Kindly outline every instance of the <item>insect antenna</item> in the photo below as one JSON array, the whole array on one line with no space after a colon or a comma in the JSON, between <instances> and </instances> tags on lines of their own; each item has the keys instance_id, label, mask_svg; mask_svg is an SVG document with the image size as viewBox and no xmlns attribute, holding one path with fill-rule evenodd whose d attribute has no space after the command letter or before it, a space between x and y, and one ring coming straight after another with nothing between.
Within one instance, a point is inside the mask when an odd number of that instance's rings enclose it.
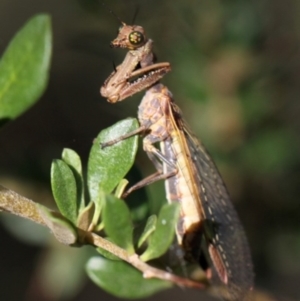
<instances>
[{"instance_id":1,"label":"insect antenna","mask_svg":"<svg viewBox=\"0 0 300 301\"><path fill-rule=\"evenodd\" d=\"M102 6L103 6L117 19L123 26L126 25L125 22L122 21L114 12L105 2L101 2Z\"/></svg>"},{"instance_id":2,"label":"insect antenna","mask_svg":"<svg viewBox=\"0 0 300 301\"><path fill-rule=\"evenodd\" d=\"M136 18L137 20L137 16L139 12L140 7L138 6L137 5L132 19L132 20L131 24L135 24Z\"/></svg>"}]
</instances>

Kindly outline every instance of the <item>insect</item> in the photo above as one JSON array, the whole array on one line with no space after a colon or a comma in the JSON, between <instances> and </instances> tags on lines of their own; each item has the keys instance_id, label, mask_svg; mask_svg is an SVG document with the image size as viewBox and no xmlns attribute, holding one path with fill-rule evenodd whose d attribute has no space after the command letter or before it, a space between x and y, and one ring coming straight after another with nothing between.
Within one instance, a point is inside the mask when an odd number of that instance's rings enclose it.
<instances>
[{"instance_id":1,"label":"insect","mask_svg":"<svg viewBox=\"0 0 300 301\"><path fill-rule=\"evenodd\" d=\"M180 202L180 216L176 230L177 239L186 254L187 258L196 261L206 270L207 276L219 289L219 293L224 300L235 301L250 300L253 286L253 271L250 252L244 231L236 212L231 202L225 185L217 169L210 156L203 146L191 132L182 117L181 111L175 103L172 95L168 88L158 81L172 69L169 63L154 63L153 46L152 40L147 38L144 30L141 26L135 25L130 26L122 22L118 35L111 43L112 47L124 48L128 49L125 59L107 79L101 88L100 92L109 102L114 103L121 101L138 92L146 89L146 93L142 100L138 110L138 116L140 127L135 131L112 141L107 142L104 146L108 146L134 135L144 133L143 148L156 167L157 172L131 187L126 194L160 179L164 179L168 202ZM153 145L160 142L160 150Z\"/></svg>"}]
</instances>

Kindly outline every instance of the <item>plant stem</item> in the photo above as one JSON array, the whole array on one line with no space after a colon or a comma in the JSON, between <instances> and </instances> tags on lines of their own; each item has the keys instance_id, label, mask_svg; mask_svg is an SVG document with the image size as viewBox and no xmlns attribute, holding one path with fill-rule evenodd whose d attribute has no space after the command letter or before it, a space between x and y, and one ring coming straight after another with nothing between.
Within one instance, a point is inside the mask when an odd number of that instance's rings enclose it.
<instances>
[{"instance_id":1,"label":"plant stem","mask_svg":"<svg viewBox=\"0 0 300 301\"><path fill-rule=\"evenodd\" d=\"M145 278L156 278L172 282L180 286L197 288L200 289L206 288L204 284L199 282L193 281L189 279L180 277L164 271L153 267L142 261L137 254L130 254L125 250L94 233L77 228L76 229L80 240L79 244L90 244L96 247L100 247L108 251L123 260L127 262L142 272ZM0 211L4 211L30 220L47 227L47 226L41 214L37 204L31 200L28 199L0 185Z\"/></svg>"}]
</instances>

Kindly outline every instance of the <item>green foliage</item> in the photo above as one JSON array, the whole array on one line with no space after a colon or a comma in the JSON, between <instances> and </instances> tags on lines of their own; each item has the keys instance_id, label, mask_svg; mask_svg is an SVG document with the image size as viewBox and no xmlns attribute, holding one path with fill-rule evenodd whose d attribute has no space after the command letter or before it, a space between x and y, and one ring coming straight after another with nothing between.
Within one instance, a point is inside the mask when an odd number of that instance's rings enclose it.
<instances>
[{"instance_id":1,"label":"green foliage","mask_svg":"<svg viewBox=\"0 0 300 301\"><path fill-rule=\"evenodd\" d=\"M143 298L151 295L157 292L171 287L171 283L169 282L156 279L145 279L141 273L126 263L119 261L113 261L98 257L92 257L87 264L87 272L89 276L95 283L106 291L118 297L132 299Z\"/></svg>"},{"instance_id":2,"label":"green foliage","mask_svg":"<svg viewBox=\"0 0 300 301\"><path fill-rule=\"evenodd\" d=\"M129 209L125 202L117 198L112 195L108 195L105 199L103 210L103 220L106 234L111 238L114 243L121 247L125 249L130 253L134 253L133 242L133 225L131 221L131 218Z\"/></svg>"},{"instance_id":3,"label":"green foliage","mask_svg":"<svg viewBox=\"0 0 300 301\"><path fill-rule=\"evenodd\" d=\"M130 132L138 126L136 119L127 119L101 132L95 142L90 153L88 171L87 177L90 190L90 199L95 205L95 211L90 202L84 200L84 193L81 162L79 156L72 150L68 149L64 149L62 156L63 160L54 160L51 169L51 182L53 194L58 207L62 214L75 225L84 216L85 224L94 222L96 227L105 197L104 192L111 192L129 170L133 164L137 148L137 137L133 137L113 146L102 149L100 144ZM86 217L89 216L90 212L95 212L92 220L86 222ZM117 156L124 156L118 160ZM83 207L87 205L87 208Z\"/></svg>"},{"instance_id":4,"label":"green foliage","mask_svg":"<svg viewBox=\"0 0 300 301\"><path fill-rule=\"evenodd\" d=\"M25 25L15 36L7 48L0 61L0 121L3 123L18 116L35 103L44 91L47 84L51 54L52 44L50 16L44 15L38 15L29 20Z\"/></svg>"},{"instance_id":5,"label":"green foliage","mask_svg":"<svg viewBox=\"0 0 300 301\"><path fill-rule=\"evenodd\" d=\"M157 258L164 254L167 250L172 242L174 237L175 227L177 221L179 216L179 210L180 208L178 203L173 203L169 205L167 204L162 207L160 211L156 225L156 230L149 236L148 247L141 257L142 260L146 261Z\"/></svg>"},{"instance_id":6,"label":"green foliage","mask_svg":"<svg viewBox=\"0 0 300 301\"><path fill-rule=\"evenodd\" d=\"M65 148L63 151L62 156L63 161L71 168L75 178L77 189L77 201L79 209L79 211L83 209L85 205L84 198L84 188L82 170L82 165L81 160L79 156L74 150Z\"/></svg>"},{"instance_id":7,"label":"green foliage","mask_svg":"<svg viewBox=\"0 0 300 301\"><path fill-rule=\"evenodd\" d=\"M139 123L134 119L126 119L103 131L99 134L92 147L88 163L87 178L87 184L90 193L88 201L83 199L84 193L82 171L80 158L73 150L65 149L62 154L62 160L54 160L51 169L51 181L54 198L60 211L65 218L78 228L90 231L103 229L107 240L126 250L130 254L136 254L135 246L142 247L144 252L140 259L146 261L157 258L164 254L174 239L174 231L179 212L179 204L164 205L160 211L158 218L154 215L149 218L144 229L139 237L134 237L133 232L134 226L130 210L125 201L119 199L128 181L123 179L133 164L137 149L137 137L130 138L103 149L101 144L131 132L137 128ZM117 256L99 247L98 251L104 258L92 258L87 265L87 272L93 281L107 291L120 297L137 298L145 297L171 285L161 280L145 280L140 272L127 264L120 262ZM58 220L49 213L42 215L56 236L62 241L74 243L72 233L72 227L68 226L62 218ZM62 238L58 235L59 227L62 227ZM111 191L115 191L115 195L111 195ZM83 203L85 207L79 211ZM112 280L118 278L117 282Z\"/></svg>"},{"instance_id":8,"label":"green foliage","mask_svg":"<svg viewBox=\"0 0 300 301\"><path fill-rule=\"evenodd\" d=\"M88 186L90 197L93 201L99 199L99 191L100 187L106 193L111 193L112 191L126 174L131 167L136 154L138 137L137 136L121 141L116 144L103 149L99 146L104 143L120 137L121 136L132 131L137 128L138 124L136 119L127 119L117 123L115 126L102 131L95 140L89 156L88 167Z\"/></svg>"},{"instance_id":9,"label":"green foliage","mask_svg":"<svg viewBox=\"0 0 300 301\"><path fill-rule=\"evenodd\" d=\"M126 139L106 148L100 147L103 143L107 142L131 132L138 127L138 123L136 119L131 118L118 122L114 126L101 131L95 140L90 152L88 163L88 168L87 181L90 200L95 203L95 210L94 223L96 224L99 217L104 197L103 193L111 193L113 189L117 186L133 165L137 149L138 141L138 137L136 136ZM97 226L101 228L101 224Z\"/></svg>"},{"instance_id":10,"label":"green foliage","mask_svg":"<svg viewBox=\"0 0 300 301\"><path fill-rule=\"evenodd\" d=\"M77 195L76 182L74 174L70 167L62 160L54 160L52 164L51 171L51 183L53 195L55 199L57 205L61 213L74 224L76 223L78 211L77 202Z\"/></svg>"}]
</instances>

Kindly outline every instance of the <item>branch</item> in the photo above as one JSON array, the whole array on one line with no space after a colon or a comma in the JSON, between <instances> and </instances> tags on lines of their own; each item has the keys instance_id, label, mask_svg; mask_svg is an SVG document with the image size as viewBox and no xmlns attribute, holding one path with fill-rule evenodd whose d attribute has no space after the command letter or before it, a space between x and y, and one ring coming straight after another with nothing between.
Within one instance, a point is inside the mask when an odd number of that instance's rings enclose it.
<instances>
[{"instance_id":1,"label":"branch","mask_svg":"<svg viewBox=\"0 0 300 301\"><path fill-rule=\"evenodd\" d=\"M185 278L180 277L153 267L142 261L137 254L130 254L125 250L94 233L77 228L75 229L78 234L80 244L90 244L96 247L100 247L132 265L143 273L144 278L156 278L172 282L180 286L191 287L201 289L205 288L204 284ZM30 220L44 226L49 227L44 219L40 209L41 205L37 204L31 200L24 197L11 190L8 189L0 185L0 211L4 211ZM57 212L53 212L57 215L61 214Z\"/></svg>"},{"instance_id":2,"label":"branch","mask_svg":"<svg viewBox=\"0 0 300 301\"><path fill-rule=\"evenodd\" d=\"M35 202L23 196L19 195L19 194L0 185L0 210L19 216L30 220L34 222L42 225L47 226L40 214Z\"/></svg>"}]
</instances>

